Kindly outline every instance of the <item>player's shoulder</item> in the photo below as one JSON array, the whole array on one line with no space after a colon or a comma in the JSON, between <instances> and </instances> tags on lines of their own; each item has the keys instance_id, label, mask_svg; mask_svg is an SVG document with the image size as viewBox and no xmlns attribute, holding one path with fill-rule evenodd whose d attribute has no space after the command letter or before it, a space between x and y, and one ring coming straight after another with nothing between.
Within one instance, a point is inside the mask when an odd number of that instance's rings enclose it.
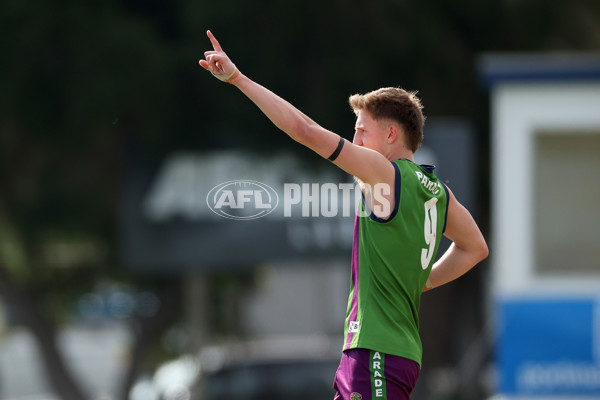
<instances>
[{"instance_id":1,"label":"player's shoulder","mask_svg":"<svg viewBox=\"0 0 600 400\"><path fill-rule=\"evenodd\" d=\"M418 170L423 171L429 174L433 174L436 168L436 165L424 164L420 164L412 160L405 158L400 158L391 162L401 168L413 170Z\"/></svg>"},{"instance_id":2,"label":"player's shoulder","mask_svg":"<svg viewBox=\"0 0 600 400\"><path fill-rule=\"evenodd\" d=\"M406 159L399 159L392 162L403 177L414 176L417 180L438 181L437 177L435 174L435 166L426 164L418 164L413 161Z\"/></svg>"}]
</instances>

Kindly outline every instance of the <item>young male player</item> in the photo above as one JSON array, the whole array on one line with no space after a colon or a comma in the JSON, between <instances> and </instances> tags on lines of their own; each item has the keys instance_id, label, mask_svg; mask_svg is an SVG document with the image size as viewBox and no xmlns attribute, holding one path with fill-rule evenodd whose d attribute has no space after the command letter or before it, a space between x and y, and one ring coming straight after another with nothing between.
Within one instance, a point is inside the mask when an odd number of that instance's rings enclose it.
<instances>
[{"instance_id":1,"label":"young male player","mask_svg":"<svg viewBox=\"0 0 600 400\"><path fill-rule=\"evenodd\" d=\"M414 163L414 154L422 143L424 118L420 101L415 94L398 88L384 88L362 95L351 95L350 103L357 117L353 142L349 143L338 135L320 126L285 100L243 75L221 48L217 40L209 30L208 35L213 47L199 63L216 77L237 87L282 131L355 177L363 190L363 201L355 222L351 267L351 287L346 318L344 351L334 382L335 400L408 399L419 375L422 351L418 328L418 313L421 292L448 283L462 275L488 255L486 242L471 215L457 200L450 189L438 181L431 166L420 166ZM442 234L453 242L444 255L434 264L435 256Z\"/></svg>"}]
</instances>

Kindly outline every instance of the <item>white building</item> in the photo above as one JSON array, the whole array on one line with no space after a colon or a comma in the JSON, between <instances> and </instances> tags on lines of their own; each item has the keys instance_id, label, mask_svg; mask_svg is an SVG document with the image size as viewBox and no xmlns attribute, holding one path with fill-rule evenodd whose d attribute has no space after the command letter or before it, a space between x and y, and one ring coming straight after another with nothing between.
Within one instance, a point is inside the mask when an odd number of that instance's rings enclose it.
<instances>
[{"instance_id":1,"label":"white building","mask_svg":"<svg viewBox=\"0 0 600 400\"><path fill-rule=\"evenodd\" d=\"M480 58L480 75L491 91L492 219L491 262L492 266L490 310L495 319L496 360L499 372L498 393L509 399L600 399L600 232L600 101L600 54L489 54Z\"/></svg>"}]
</instances>

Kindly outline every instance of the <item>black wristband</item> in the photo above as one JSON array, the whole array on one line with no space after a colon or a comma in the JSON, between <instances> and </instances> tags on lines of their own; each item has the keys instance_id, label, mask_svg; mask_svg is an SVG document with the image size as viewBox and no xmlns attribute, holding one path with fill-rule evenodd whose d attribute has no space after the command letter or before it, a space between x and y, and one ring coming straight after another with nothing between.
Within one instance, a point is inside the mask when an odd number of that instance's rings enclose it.
<instances>
[{"instance_id":1,"label":"black wristband","mask_svg":"<svg viewBox=\"0 0 600 400\"><path fill-rule=\"evenodd\" d=\"M340 154L345 142L344 138L340 137L340 139L337 147L333 153L328 158L329 161L335 161L339 155Z\"/></svg>"}]
</instances>

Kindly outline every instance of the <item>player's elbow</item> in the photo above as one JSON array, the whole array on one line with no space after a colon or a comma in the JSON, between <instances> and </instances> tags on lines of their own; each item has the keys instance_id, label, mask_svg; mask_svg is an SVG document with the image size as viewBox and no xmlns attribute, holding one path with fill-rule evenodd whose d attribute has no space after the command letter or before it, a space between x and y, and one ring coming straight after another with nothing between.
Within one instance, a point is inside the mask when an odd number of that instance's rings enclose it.
<instances>
[{"instance_id":1,"label":"player's elbow","mask_svg":"<svg viewBox=\"0 0 600 400\"><path fill-rule=\"evenodd\" d=\"M482 236L476 238L472 238L466 242L463 242L459 244L455 242L455 245L462 250L468 259L471 266L474 266L489 256L489 250L485 240Z\"/></svg>"},{"instance_id":2,"label":"player's elbow","mask_svg":"<svg viewBox=\"0 0 600 400\"><path fill-rule=\"evenodd\" d=\"M474 248L473 251L474 258L476 259L476 263L478 263L482 261L488 257L489 255L489 249L485 240L482 236Z\"/></svg>"}]
</instances>

